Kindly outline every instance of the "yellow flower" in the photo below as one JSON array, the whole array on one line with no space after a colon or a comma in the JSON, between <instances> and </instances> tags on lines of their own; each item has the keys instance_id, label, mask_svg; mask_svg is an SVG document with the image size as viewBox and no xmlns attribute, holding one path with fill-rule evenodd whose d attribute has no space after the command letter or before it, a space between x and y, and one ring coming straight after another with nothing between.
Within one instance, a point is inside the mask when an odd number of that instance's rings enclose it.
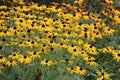
<instances>
[{"instance_id":1,"label":"yellow flower","mask_svg":"<svg viewBox=\"0 0 120 80\"><path fill-rule=\"evenodd\" d=\"M63 62L71 64L74 63L68 59L63 59L65 60L60 60L60 62Z\"/></svg>"},{"instance_id":2,"label":"yellow flower","mask_svg":"<svg viewBox=\"0 0 120 80\"><path fill-rule=\"evenodd\" d=\"M17 62L13 60L8 60L7 62L6 60L6 65L10 66L13 65L11 66L17 65Z\"/></svg>"},{"instance_id":3,"label":"yellow flower","mask_svg":"<svg viewBox=\"0 0 120 80\"><path fill-rule=\"evenodd\" d=\"M0 33L1 38L2 37L10 36L14 35L10 32L12 31L5 30L1 32Z\"/></svg>"},{"instance_id":4,"label":"yellow flower","mask_svg":"<svg viewBox=\"0 0 120 80\"><path fill-rule=\"evenodd\" d=\"M77 11L74 15L73 19L77 21L81 19L80 18L83 16L79 13Z\"/></svg>"},{"instance_id":5,"label":"yellow flower","mask_svg":"<svg viewBox=\"0 0 120 80\"><path fill-rule=\"evenodd\" d=\"M120 61L120 50L115 50L117 51L113 51L112 54L114 59L118 61Z\"/></svg>"},{"instance_id":6,"label":"yellow flower","mask_svg":"<svg viewBox=\"0 0 120 80\"><path fill-rule=\"evenodd\" d=\"M69 46L68 49L69 52L72 53L73 56L78 56L79 54L79 48L77 46L71 47L73 46Z\"/></svg>"},{"instance_id":7,"label":"yellow flower","mask_svg":"<svg viewBox=\"0 0 120 80\"><path fill-rule=\"evenodd\" d=\"M19 4L23 5L24 3L25 5L24 0L19 0L18 3Z\"/></svg>"},{"instance_id":8,"label":"yellow flower","mask_svg":"<svg viewBox=\"0 0 120 80\"><path fill-rule=\"evenodd\" d=\"M48 45L44 44L38 46L42 48L39 49L39 53L47 53L50 47Z\"/></svg>"},{"instance_id":9,"label":"yellow flower","mask_svg":"<svg viewBox=\"0 0 120 80\"><path fill-rule=\"evenodd\" d=\"M71 73L74 73L74 68L72 67L68 67L65 69Z\"/></svg>"},{"instance_id":10,"label":"yellow flower","mask_svg":"<svg viewBox=\"0 0 120 80\"><path fill-rule=\"evenodd\" d=\"M79 74L84 75L86 74L86 70L81 67L77 66L74 67L74 72Z\"/></svg>"},{"instance_id":11,"label":"yellow flower","mask_svg":"<svg viewBox=\"0 0 120 80\"><path fill-rule=\"evenodd\" d=\"M18 43L18 46L21 47L25 47L26 46L24 42L22 41Z\"/></svg>"},{"instance_id":12,"label":"yellow flower","mask_svg":"<svg viewBox=\"0 0 120 80\"><path fill-rule=\"evenodd\" d=\"M22 55L17 52L12 52L14 53L11 53L8 57L14 60L15 59L19 59Z\"/></svg>"},{"instance_id":13,"label":"yellow flower","mask_svg":"<svg viewBox=\"0 0 120 80\"><path fill-rule=\"evenodd\" d=\"M87 56L86 51L82 50L80 52L79 50L79 55L83 57L84 58L88 57L88 54Z\"/></svg>"},{"instance_id":14,"label":"yellow flower","mask_svg":"<svg viewBox=\"0 0 120 80\"><path fill-rule=\"evenodd\" d=\"M45 59L39 63L42 65L45 65L50 66L58 63L50 60L48 60Z\"/></svg>"},{"instance_id":15,"label":"yellow flower","mask_svg":"<svg viewBox=\"0 0 120 80\"><path fill-rule=\"evenodd\" d=\"M5 68L5 64L1 64L0 66L0 70L3 70Z\"/></svg>"},{"instance_id":16,"label":"yellow flower","mask_svg":"<svg viewBox=\"0 0 120 80\"><path fill-rule=\"evenodd\" d=\"M15 18L16 22L15 20L15 25L17 25L20 26L18 25L26 26L26 20L23 18Z\"/></svg>"},{"instance_id":17,"label":"yellow flower","mask_svg":"<svg viewBox=\"0 0 120 80\"><path fill-rule=\"evenodd\" d=\"M95 62L91 60L88 60L86 63L91 66L97 66L99 65Z\"/></svg>"},{"instance_id":18,"label":"yellow flower","mask_svg":"<svg viewBox=\"0 0 120 80\"><path fill-rule=\"evenodd\" d=\"M109 4L113 4L113 0L104 0Z\"/></svg>"},{"instance_id":19,"label":"yellow flower","mask_svg":"<svg viewBox=\"0 0 120 80\"><path fill-rule=\"evenodd\" d=\"M102 10L102 14L105 14L103 15L108 16L109 12L107 10L103 9Z\"/></svg>"},{"instance_id":20,"label":"yellow flower","mask_svg":"<svg viewBox=\"0 0 120 80\"><path fill-rule=\"evenodd\" d=\"M96 48L91 44L85 43L84 45L84 49L89 53L95 55L97 54Z\"/></svg>"},{"instance_id":21,"label":"yellow flower","mask_svg":"<svg viewBox=\"0 0 120 80\"><path fill-rule=\"evenodd\" d=\"M34 60L35 58L39 58L40 57L39 52L33 51L27 53L31 56L29 57Z\"/></svg>"},{"instance_id":22,"label":"yellow flower","mask_svg":"<svg viewBox=\"0 0 120 80\"><path fill-rule=\"evenodd\" d=\"M120 23L120 19L119 15L115 15L112 19L117 23Z\"/></svg>"},{"instance_id":23,"label":"yellow flower","mask_svg":"<svg viewBox=\"0 0 120 80\"><path fill-rule=\"evenodd\" d=\"M113 34L113 33L118 31L113 29L112 29L108 27L104 27L103 31L104 29L104 31L102 35L104 36L105 35Z\"/></svg>"},{"instance_id":24,"label":"yellow flower","mask_svg":"<svg viewBox=\"0 0 120 80\"><path fill-rule=\"evenodd\" d=\"M25 44L29 47L32 48L33 47L37 47L38 45L37 41L33 41L29 39L26 41L25 40Z\"/></svg>"},{"instance_id":25,"label":"yellow flower","mask_svg":"<svg viewBox=\"0 0 120 80\"><path fill-rule=\"evenodd\" d=\"M27 64L31 62L31 58L28 56L23 56L19 59L20 63L22 63Z\"/></svg>"},{"instance_id":26,"label":"yellow flower","mask_svg":"<svg viewBox=\"0 0 120 80\"><path fill-rule=\"evenodd\" d=\"M118 68L118 72L120 72L120 68Z\"/></svg>"},{"instance_id":27,"label":"yellow flower","mask_svg":"<svg viewBox=\"0 0 120 80\"><path fill-rule=\"evenodd\" d=\"M84 14L83 19L88 20L89 18L89 16L85 15Z\"/></svg>"},{"instance_id":28,"label":"yellow flower","mask_svg":"<svg viewBox=\"0 0 120 80\"><path fill-rule=\"evenodd\" d=\"M88 57L83 58L85 59L87 64L91 66L98 66L98 65L95 61L94 63L95 58L93 57L88 56Z\"/></svg>"},{"instance_id":29,"label":"yellow flower","mask_svg":"<svg viewBox=\"0 0 120 80\"><path fill-rule=\"evenodd\" d=\"M47 6L45 5L41 5L39 8L39 4L38 7L35 8L39 10L43 11L41 10L46 10L47 8Z\"/></svg>"},{"instance_id":30,"label":"yellow flower","mask_svg":"<svg viewBox=\"0 0 120 80\"><path fill-rule=\"evenodd\" d=\"M104 53L110 53L114 51L114 48L112 46L108 46L106 47L101 49L97 49L100 51Z\"/></svg>"},{"instance_id":31,"label":"yellow flower","mask_svg":"<svg viewBox=\"0 0 120 80\"><path fill-rule=\"evenodd\" d=\"M61 42L58 44L57 45L58 47L63 48L67 48L67 45L65 43Z\"/></svg>"},{"instance_id":32,"label":"yellow flower","mask_svg":"<svg viewBox=\"0 0 120 80\"><path fill-rule=\"evenodd\" d=\"M86 74L86 70L81 67L77 66L73 66L75 67L67 67L67 71L69 71L71 73L76 73L81 75L85 75Z\"/></svg>"},{"instance_id":33,"label":"yellow flower","mask_svg":"<svg viewBox=\"0 0 120 80\"><path fill-rule=\"evenodd\" d=\"M96 71L97 75L98 75L97 80L104 80L102 79L110 80L110 75L102 69L101 71L96 70L98 71Z\"/></svg>"},{"instance_id":34,"label":"yellow flower","mask_svg":"<svg viewBox=\"0 0 120 80\"><path fill-rule=\"evenodd\" d=\"M6 58L1 55L0 56L0 63L5 63L6 62Z\"/></svg>"},{"instance_id":35,"label":"yellow flower","mask_svg":"<svg viewBox=\"0 0 120 80\"><path fill-rule=\"evenodd\" d=\"M0 6L0 9L7 9L7 6Z\"/></svg>"},{"instance_id":36,"label":"yellow flower","mask_svg":"<svg viewBox=\"0 0 120 80\"><path fill-rule=\"evenodd\" d=\"M83 2L83 0L75 0L74 3L82 4Z\"/></svg>"}]
</instances>

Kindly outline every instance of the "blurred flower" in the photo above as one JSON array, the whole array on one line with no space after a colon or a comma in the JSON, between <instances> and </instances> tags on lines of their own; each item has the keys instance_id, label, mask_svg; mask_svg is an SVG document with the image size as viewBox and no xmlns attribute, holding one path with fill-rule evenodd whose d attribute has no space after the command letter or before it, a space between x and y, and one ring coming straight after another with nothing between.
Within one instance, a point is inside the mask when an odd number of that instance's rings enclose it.
<instances>
[{"instance_id":1,"label":"blurred flower","mask_svg":"<svg viewBox=\"0 0 120 80\"><path fill-rule=\"evenodd\" d=\"M11 59L12 60L7 60L6 63L6 65L11 66L12 65L13 66L17 65L17 62L16 61Z\"/></svg>"},{"instance_id":2,"label":"blurred flower","mask_svg":"<svg viewBox=\"0 0 120 80\"><path fill-rule=\"evenodd\" d=\"M97 75L98 75L97 80L101 80L105 79L106 80L110 80L111 79L109 74L102 69L101 71L96 70L98 71L96 71Z\"/></svg>"},{"instance_id":3,"label":"blurred flower","mask_svg":"<svg viewBox=\"0 0 120 80\"><path fill-rule=\"evenodd\" d=\"M34 51L32 51L27 53L31 56L29 57L34 60L35 58L39 58L41 56L39 54L41 53Z\"/></svg>"},{"instance_id":4,"label":"blurred flower","mask_svg":"<svg viewBox=\"0 0 120 80\"><path fill-rule=\"evenodd\" d=\"M98 66L98 65L94 60L96 59L93 57L89 56L84 58L86 60L86 64L87 64L91 66Z\"/></svg>"},{"instance_id":5,"label":"blurred flower","mask_svg":"<svg viewBox=\"0 0 120 80\"><path fill-rule=\"evenodd\" d=\"M11 53L8 57L14 60L15 58L16 60L19 59L22 55L21 54L17 52L12 52L14 53Z\"/></svg>"},{"instance_id":6,"label":"blurred flower","mask_svg":"<svg viewBox=\"0 0 120 80\"><path fill-rule=\"evenodd\" d=\"M74 72L79 74L84 75L86 74L86 70L84 68L77 66L74 67Z\"/></svg>"},{"instance_id":7,"label":"blurred flower","mask_svg":"<svg viewBox=\"0 0 120 80\"><path fill-rule=\"evenodd\" d=\"M7 61L6 58L1 55L0 56L0 63L5 63Z\"/></svg>"},{"instance_id":8,"label":"blurred flower","mask_svg":"<svg viewBox=\"0 0 120 80\"><path fill-rule=\"evenodd\" d=\"M21 61L20 62L20 63L27 64L31 62L31 60L30 56L23 56L17 60Z\"/></svg>"},{"instance_id":9,"label":"blurred flower","mask_svg":"<svg viewBox=\"0 0 120 80\"><path fill-rule=\"evenodd\" d=\"M42 65L46 65L49 66L57 64L58 63L50 60L48 60L45 59L39 63Z\"/></svg>"},{"instance_id":10,"label":"blurred flower","mask_svg":"<svg viewBox=\"0 0 120 80\"><path fill-rule=\"evenodd\" d=\"M117 51L113 51L112 54L114 59L118 61L120 61L120 50L115 50Z\"/></svg>"},{"instance_id":11,"label":"blurred flower","mask_svg":"<svg viewBox=\"0 0 120 80\"><path fill-rule=\"evenodd\" d=\"M109 4L113 4L113 0L104 0Z\"/></svg>"}]
</instances>

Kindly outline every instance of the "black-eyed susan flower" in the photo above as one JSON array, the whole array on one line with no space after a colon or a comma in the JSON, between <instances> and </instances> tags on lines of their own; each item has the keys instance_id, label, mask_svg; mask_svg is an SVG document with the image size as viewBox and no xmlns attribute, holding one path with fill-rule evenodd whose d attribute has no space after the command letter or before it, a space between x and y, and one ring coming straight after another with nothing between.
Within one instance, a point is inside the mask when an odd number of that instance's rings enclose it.
<instances>
[{"instance_id":1,"label":"black-eyed susan flower","mask_svg":"<svg viewBox=\"0 0 120 80\"><path fill-rule=\"evenodd\" d=\"M23 56L18 52L14 52L12 53L8 56L8 57L12 59L12 60L17 59L18 59Z\"/></svg>"},{"instance_id":2,"label":"black-eyed susan flower","mask_svg":"<svg viewBox=\"0 0 120 80\"><path fill-rule=\"evenodd\" d=\"M105 3L112 4L113 4L113 0L104 0L107 2Z\"/></svg>"},{"instance_id":3,"label":"black-eyed susan flower","mask_svg":"<svg viewBox=\"0 0 120 80\"><path fill-rule=\"evenodd\" d=\"M88 54L87 56L86 51L82 50L81 50L79 51L79 55L83 57L84 58L88 57Z\"/></svg>"},{"instance_id":4,"label":"black-eyed susan flower","mask_svg":"<svg viewBox=\"0 0 120 80\"><path fill-rule=\"evenodd\" d=\"M5 68L6 65L5 64L0 64L0 70L6 69Z\"/></svg>"},{"instance_id":5,"label":"black-eyed susan flower","mask_svg":"<svg viewBox=\"0 0 120 80\"><path fill-rule=\"evenodd\" d=\"M68 72L69 71L71 73L77 73L75 74L85 75L86 74L86 70L81 67L77 66L73 66L75 67L68 67L66 68Z\"/></svg>"},{"instance_id":6,"label":"black-eyed susan flower","mask_svg":"<svg viewBox=\"0 0 120 80\"><path fill-rule=\"evenodd\" d=\"M0 56L0 63L5 63L7 61L6 58L1 55Z\"/></svg>"},{"instance_id":7,"label":"black-eyed susan flower","mask_svg":"<svg viewBox=\"0 0 120 80\"><path fill-rule=\"evenodd\" d=\"M49 66L57 64L57 62L49 60L44 59L44 60L40 62L41 65L45 65Z\"/></svg>"},{"instance_id":8,"label":"black-eyed susan flower","mask_svg":"<svg viewBox=\"0 0 120 80\"><path fill-rule=\"evenodd\" d=\"M120 61L120 50L116 50L112 52L113 58L118 61Z\"/></svg>"},{"instance_id":9,"label":"black-eyed susan flower","mask_svg":"<svg viewBox=\"0 0 120 80\"><path fill-rule=\"evenodd\" d=\"M69 46L68 49L69 52L72 53L73 56L78 56L79 54L79 48L77 46L71 47L73 46Z\"/></svg>"},{"instance_id":10,"label":"black-eyed susan flower","mask_svg":"<svg viewBox=\"0 0 120 80\"><path fill-rule=\"evenodd\" d=\"M75 0L74 3L81 4L83 3L83 0Z\"/></svg>"},{"instance_id":11,"label":"black-eyed susan flower","mask_svg":"<svg viewBox=\"0 0 120 80\"><path fill-rule=\"evenodd\" d=\"M25 40L25 44L29 47L32 48L33 47L37 47L38 46L37 41L34 41L30 39L29 38L26 42Z\"/></svg>"},{"instance_id":12,"label":"black-eyed susan flower","mask_svg":"<svg viewBox=\"0 0 120 80\"><path fill-rule=\"evenodd\" d=\"M11 60L7 60L6 63L7 66L13 66L17 65L17 62L15 60L9 59Z\"/></svg>"},{"instance_id":13,"label":"black-eyed susan flower","mask_svg":"<svg viewBox=\"0 0 120 80\"><path fill-rule=\"evenodd\" d=\"M60 62L63 62L71 64L73 63L73 61L68 59L63 59L65 60L60 60Z\"/></svg>"},{"instance_id":14,"label":"black-eyed susan flower","mask_svg":"<svg viewBox=\"0 0 120 80\"><path fill-rule=\"evenodd\" d=\"M0 6L0 9L7 9L7 6Z\"/></svg>"},{"instance_id":15,"label":"black-eyed susan flower","mask_svg":"<svg viewBox=\"0 0 120 80\"><path fill-rule=\"evenodd\" d=\"M5 30L3 31L1 31L0 34L1 37L11 36L14 35L10 32L12 31Z\"/></svg>"},{"instance_id":16,"label":"black-eyed susan flower","mask_svg":"<svg viewBox=\"0 0 120 80\"><path fill-rule=\"evenodd\" d=\"M58 4L60 3L51 3L55 5L51 5L47 6L45 5L41 5L41 6L37 3L32 2L24 4L24 0L11 0L13 1L7 0L3 0L9 2L7 1L13 2L12 8L10 5L9 7L0 5L1 14L0 12L1 19L0 17L0 45L1 43L0 49L3 55L4 52L5 57L0 55L0 71L3 67L2 64L4 64L8 66L6 67L13 66L20 65L23 64L28 64L32 62L33 60L44 57L44 56L39 53L45 53L45 57L47 58L40 61L40 65L45 65L49 67L49 66L54 65L58 63L59 62L62 64L66 63L70 66L65 66L67 70L71 73L76 74L81 76L85 76L87 73L87 71L89 75L89 70L86 66L92 67L91 68L91 69L96 66L101 68L101 65L98 65L97 62L100 58L98 54L103 55L105 54L99 54L102 52L108 54L106 53L110 53L112 54L114 59L118 61L120 61L119 54L119 50L114 50L114 48L110 46L103 48L101 44L102 49L98 49L97 45L97 39L99 42L98 38L101 38L110 34L112 34L117 31L113 29L113 25L116 25L115 26L120 23L120 11L112 5L114 1L112 0L104 0L95 1L95 4L92 5L92 2L88 0L75 0L74 2L75 4L64 3ZM97 71L96 74L98 75L97 80L111 80L108 73L104 71ZM51 58L51 53L55 53L54 52L59 54L53 56L57 57L58 62L54 60L48 60L47 57ZM87 3L91 8L90 12L86 10L90 8L88 8ZM92 7L100 5L99 8L95 7L95 11ZM86 64L83 67L77 66L82 64ZM64 56L60 56L62 55L58 53L62 51ZM71 59L67 57L70 56L65 53L71 53L70 55ZM95 46L89 43L94 43L93 40L96 43ZM97 60L95 60L97 55ZM74 65L72 64L77 64L79 65ZM15 5L14 4L19 4L17 5L13 6ZM64 57L64 59L62 58L60 57ZM101 60L103 60L102 57ZM10 54L9 52L10 49ZM17 52L12 52L15 51ZM91 57L94 56L96 57Z\"/></svg>"},{"instance_id":17,"label":"black-eyed susan flower","mask_svg":"<svg viewBox=\"0 0 120 80\"><path fill-rule=\"evenodd\" d=\"M86 74L86 70L84 68L77 66L74 67L74 72L80 74L81 75L85 75Z\"/></svg>"},{"instance_id":18,"label":"black-eyed susan flower","mask_svg":"<svg viewBox=\"0 0 120 80\"><path fill-rule=\"evenodd\" d=\"M107 47L99 49L98 50L104 53L110 53L115 51L113 47L114 46L107 46Z\"/></svg>"},{"instance_id":19,"label":"black-eyed susan flower","mask_svg":"<svg viewBox=\"0 0 120 80\"><path fill-rule=\"evenodd\" d=\"M31 62L31 60L30 56L23 56L17 60L21 61L20 62L20 63L27 64Z\"/></svg>"},{"instance_id":20,"label":"black-eyed susan flower","mask_svg":"<svg viewBox=\"0 0 120 80\"><path fill-rule=\"evenodd\" d=\"M89 53L95 55L97 55L97 52L95 47L91 44L85 43L84 45L84 49Z\"/></svg>"},{"instance_id":21,"label":"black-eyed susan flower","mask_svg":"<svg viewBox=\"0 0 120 80\"><path fill-rule=\"evenodd\" d=\"M67 48L68 46L63 42L61 42L56 45L59 46L61 48Z\"/></svg>"},{"instance_id":22,"label":"black-eyed susan flower","mask_svg":"<svg viewBox=\"0 0 120 80\"><path fill-rule=\"evenodd\" d=\"M25 42L22 41L17 44L19 47L25 47Z\"/></svg>"},{"instance_id":23,"label":"black-eyed susan flower","mask_svg":"<svg viewBox=\"0 0 120 80\"><path fill-rule=\"evenodd\" d=\"M86 64L90 65L91 66L98 66L98 65L94 60L96 59L93 57L89 56L84 58L86 62Z\"/></svg>"},{"instance_id":24,"label":"black-eyed susan flower","mask_svg":"<svg viewBox=\"0 0 120 80\"><path fill-rule=\"evenodd\" d=\"M74 73L74 68L72 67L67 67L66 70L71 73Z\"/></svg>"},{"instance_id":25,"label":"black-eyed susan flower","mask_svg":"<svg viewBox=\"0 0 120 80\"><path fill-rule=\"evenodd\" d=\"M99 71L98 70L96 71L98 78L97 76L97 80L111 80L110 75L102 69L103 70Z\"/></svg>"},{"instance_id":26,"label":"black-eyed susan flower","mask_svg":"<svg viewBox=\"0 0 120 80\"><path fill-rule=\"evenodd\" d=\"M117 30L112 29L108 27L104 27L103 30L104 30L103 35L103 36L105 35L114 34L112 33L117 32Z\"/></svg>"},{"instance_id":27,"label":"black-eyed susan flower","mask_svg":"<svg viewBox=\"0 0 120 80\"><path fill-rule=\"evenodd\" d=\"M29 57L34 60L35 58L39 58L41 56L39 55L40 53L35 51L31 51L27 53L31 56Z\"/></svg>"},{"instance_id":28,"label":"black-eyed susan flower","mask_svg":"<svg viewBox=\"0 0 120 80\"><path fill-rule=\"evenodd\" d=\"M47 53L49 51L50 47L48 44L43 44L40 46L39 44L39 47L43 47L41 48L40 48L38 52L41 53L42 52L43 53Z\"/></svg>"}]
</instances>

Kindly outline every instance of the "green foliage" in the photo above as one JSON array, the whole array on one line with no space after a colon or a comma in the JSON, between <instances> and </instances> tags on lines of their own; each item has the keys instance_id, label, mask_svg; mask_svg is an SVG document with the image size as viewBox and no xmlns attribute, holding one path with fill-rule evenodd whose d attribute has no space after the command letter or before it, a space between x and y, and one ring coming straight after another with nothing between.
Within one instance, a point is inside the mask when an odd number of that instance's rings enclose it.
<instances>
[{"instance_id":1,"label":"green foliage","mask_svg":"<svg viewBox=\"0 0 120 80\"><path fill-rule=\"evenodd\" d=\"M58 0L18 0L17 2L14 0L2 0L2 4L0 7L0 17L1 15L0 22L0 80L104 80L102 79L109 80L119 80L120 78L119 73L120 75L120 36L119 38L120 32L120 13L119 8L120 0L104 0L106 1L98 0ZM57 2L59 3L52 3Z\"/></svg>"}]
</instances>

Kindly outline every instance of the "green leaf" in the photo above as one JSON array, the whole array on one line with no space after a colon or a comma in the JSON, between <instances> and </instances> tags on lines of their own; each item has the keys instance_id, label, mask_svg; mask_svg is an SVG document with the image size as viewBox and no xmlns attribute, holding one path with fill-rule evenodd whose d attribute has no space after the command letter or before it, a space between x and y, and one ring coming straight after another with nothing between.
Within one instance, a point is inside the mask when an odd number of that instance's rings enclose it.
<instances>
[{"instance_id":1,"label":"green leaf","mask_svg":"<svg viewBox=\"0 0 120 80\"><path fill-rule=\"evenodd\" d=\"M98 76L92 73L90 73L90 75L89 73L85 79L86 80L96 80L97 77Z\"/></svg>"}]
</instances>

